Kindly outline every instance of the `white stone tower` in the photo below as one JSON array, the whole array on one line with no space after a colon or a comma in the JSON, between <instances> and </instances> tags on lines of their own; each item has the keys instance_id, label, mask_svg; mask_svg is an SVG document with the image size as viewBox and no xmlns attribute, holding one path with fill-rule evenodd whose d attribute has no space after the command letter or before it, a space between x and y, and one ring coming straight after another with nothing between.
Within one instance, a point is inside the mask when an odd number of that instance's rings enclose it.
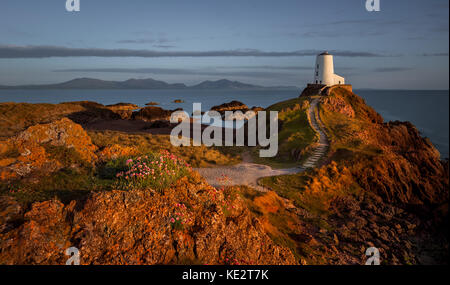
<instances>
[{"instance_id":1,"label":"white stone tower","mask_svg":"<svg viewBox=\"0 0 450 285\"><path fill-rule=\"evenodd\" d=\"M345 84L345 79L342 77L334 74L333 56L327 52L323 52L317 56L316 61L315 73L314 80L314 84L321 84L329 86L336 85Z\"/></svg>"}]
</instances>

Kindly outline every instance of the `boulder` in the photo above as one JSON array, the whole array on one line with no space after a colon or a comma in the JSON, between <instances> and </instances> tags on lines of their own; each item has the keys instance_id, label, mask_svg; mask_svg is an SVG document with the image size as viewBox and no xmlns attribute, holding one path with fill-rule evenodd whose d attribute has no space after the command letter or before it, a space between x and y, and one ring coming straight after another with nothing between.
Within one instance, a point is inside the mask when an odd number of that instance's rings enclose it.
<instances>
[{"instance_id":1,"label":"boulder","mask_svg":"<svg viewBox=\"0 0 450 285\"><path fill-rule=\"evenodd\" d=\"M94 163L97 158L95 152L98 148L92 143L91 139L81 126L66 118L61 119L47 124L40 124L33 126L6 140L0 143L4 146L0 150L0 155L8 157L1 160L3 162L0 166L0 179L7 180L25 176L35 171L40 171L48 173L54 172L63 166L61 162L52 158L46 150L46 146L62 147L73 149L79 156L83 160L88 163Z\"/></svg>"}]
</instances>

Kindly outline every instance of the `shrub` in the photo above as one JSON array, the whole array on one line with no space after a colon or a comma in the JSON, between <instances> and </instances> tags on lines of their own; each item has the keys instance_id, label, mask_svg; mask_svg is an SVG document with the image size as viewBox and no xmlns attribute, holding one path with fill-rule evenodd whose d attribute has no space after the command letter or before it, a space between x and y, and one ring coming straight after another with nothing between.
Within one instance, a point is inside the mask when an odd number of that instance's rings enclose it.
<instances>
[{"instance_id":1,"label":"shrub","mask_svg":"<svg viewBox=\"0 0 450 285\"><path fill-rule=\"evenodd\" d=\"M116 174L117 180L117 188L127 190L134 189L153 189L161 192L163 190L170 186L179 179L189 173L190 167L185 161L166 151L162 151L159 153L150 153L146 155L127 159L124 163L125 170L120 171Z\"/></svg>"}]
</instances>

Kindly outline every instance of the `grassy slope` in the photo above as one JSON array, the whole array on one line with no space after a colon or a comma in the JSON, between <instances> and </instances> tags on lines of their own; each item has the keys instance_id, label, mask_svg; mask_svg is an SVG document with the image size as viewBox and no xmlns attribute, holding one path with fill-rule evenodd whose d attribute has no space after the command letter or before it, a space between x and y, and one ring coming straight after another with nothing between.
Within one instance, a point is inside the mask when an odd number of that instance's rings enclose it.
<instances>
[{"instance_id":1,"label":"grassy slope","mask_svg":"<svg viewBox=\"0 0 450 285\"><path fill-rule=\"evenodd\" d=\"M309 102L307 98L296 98L277 103L267 108L267 111L279 111L279 120L282 121L282 126L279 130L279 150L277 156L273 158L260 158L258 149L256 148L252 151L253 158L256 163L266 164L276 168L280 168L297 166L300 162L297 157L301 156L300 160L304 158L309 146L317 140L316 134L309 124L307 116L307 111L309 106Z\"/></svg>"},{"instance_id":2,"label":"grassy slope","mask_svg":"<svg viewBox=\"0 0 450 285\"><path fill-rule=\"evenodd\" d=\"M355 113L354 118L351 118L341 113L332 111L319 105L320 117L326 128L331 141L330 148L330 152L335 155L333 159L337 161L349 158L355 155L361 155L374 156L380 154L380 150L369 142L364 140L354 134L360 133L373 127L373 122L382 122L382 118L371 108L366 105L363 99L348 91L339 89L335 89L331 95L332 98L343 98L347 104L351 106Z\"/></svg>"},{"instance_id":3,"label":"grassy slope","mask_svg":"<svg viewBox=\"0 0 450 285\"><path fill-rule=\"evenodd\" d=\"M330 160L338 161L360 155L369 157L379 155L383 152L379 148L362 139L355 137L355 134L371 128L374 121L380 122L382 119L374 110L366 105L364 100L350 92L338 89L329 96L332 97L342 99L355 110L355 116L352 118L341 113L332 111L328 108L324 108L320 103L319 106L320 117L325 126L330 137ZM275 190L282 196L288 198L293 198L301 191L306 182L310 181L309 171L298 174L263 178L260 182L264 185Z\"/></svg>"}]
</instances>

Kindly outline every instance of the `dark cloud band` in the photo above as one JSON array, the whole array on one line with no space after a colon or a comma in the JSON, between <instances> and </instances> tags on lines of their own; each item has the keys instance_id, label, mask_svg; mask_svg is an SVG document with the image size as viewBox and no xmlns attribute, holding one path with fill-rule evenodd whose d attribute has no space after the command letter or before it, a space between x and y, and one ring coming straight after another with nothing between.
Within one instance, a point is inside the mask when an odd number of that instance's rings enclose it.
<instances>
[{"instance_id":1,"label":"dark cloud band","mask_svg":"<svg viewBox=\"0 0 450 285\"><path fill-rule=\"evenodd\" d=\"M21 58L39 58L62 57L142 57L146 58L169 57L289 57L314 56L322 51L314 50L303 50L283 52L265 51L254 49L223 50L215 51L166 51L144 50L122 49L109 49L87 48L74 48L55 46L22 46L0 45L0 58L6 59ZM344 57L380 57L385 56L380 54L368 52L342 51L329 51L333 54Z\"/></svg>"}]
</instances>

